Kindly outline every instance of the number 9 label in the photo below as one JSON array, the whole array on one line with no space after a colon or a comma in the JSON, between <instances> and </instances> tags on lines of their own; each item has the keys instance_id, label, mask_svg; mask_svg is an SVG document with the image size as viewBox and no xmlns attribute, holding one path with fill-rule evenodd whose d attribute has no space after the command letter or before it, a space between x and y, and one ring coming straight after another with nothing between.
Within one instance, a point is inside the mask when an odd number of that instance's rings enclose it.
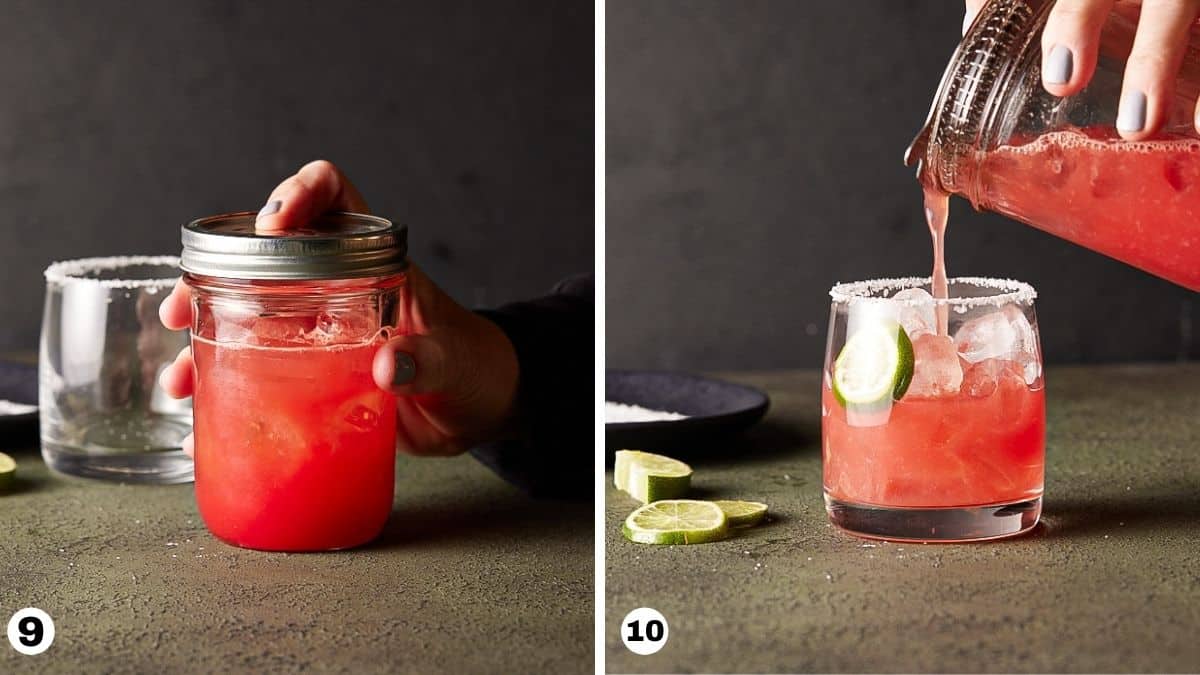
<instances>
[{"instance_id":1,"label":"number 9 label","mask_svg":"<svg viewBox=\"0 0 1200 675\"><path fill-rule=\"evenodd\" d=\"M37 655L47 650L53 642L55 635L54 623L49 615L41 609L29 607L20 610L12 615L7 626L7 634L9 642L16 651L26 655Z\"/></svg>"},{"instance_id":2,"label":"number 9 label","mask_svg":"<svg viewBox=\"0 0 1200 675\"><path fill-rule=\"evenodd\" d=\"M640 655L649 655L660 651L666 643L669 636L669 627L667 621L663 615L655 609L643 607L629 612L624 619L620 628L622 641L629 650Z\"/></svg>"}]
</instances>

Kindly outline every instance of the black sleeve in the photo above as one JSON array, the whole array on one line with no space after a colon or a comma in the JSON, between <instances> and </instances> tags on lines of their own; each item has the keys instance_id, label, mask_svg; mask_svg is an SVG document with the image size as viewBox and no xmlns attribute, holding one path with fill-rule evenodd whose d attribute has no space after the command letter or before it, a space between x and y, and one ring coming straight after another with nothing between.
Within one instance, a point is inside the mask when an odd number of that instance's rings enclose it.
<instances>
[{"instance_id":1,"label":"black sleeve","mask_svg":"<svg viewBox=\"0 0 1200 675\"><path fill-rule=\"evenodd\" d=\"M588 275L560 281L549 296L478 312L498 325L514 345L519 365L518 414L519 438L477 447L470 453L505 479L533 496L592 500L594 481L594 279Z\"/></svg>"}]
</instances>

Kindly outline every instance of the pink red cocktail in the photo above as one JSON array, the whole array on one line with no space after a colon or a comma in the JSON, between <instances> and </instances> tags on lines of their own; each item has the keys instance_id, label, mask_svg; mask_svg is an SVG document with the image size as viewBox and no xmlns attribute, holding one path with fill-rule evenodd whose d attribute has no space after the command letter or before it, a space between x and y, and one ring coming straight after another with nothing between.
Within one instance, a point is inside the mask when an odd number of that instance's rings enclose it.
<instances>
[{"instance_id":1,"label":"pink red cocktail","mask_svg":"<svg viewBox=\"0 0 1200 675\"><path fill-rule=\"evenodd\" d=\"M1045 403L1032 288L1016 282L978 279L950 279L948 299L936 301L928 291L928 279L847 283L834 288L830 339L822 390L824 490L833 522L859 535L932 541L984 539L1015 534L1036 525L1043 487ZM946 335L938 331L938 315L947 317Z\"/></svg>"},{"instance_id":2,"label":"pink red cocktail","mask_svg":"<svg viewBox=\"0 0 1200 675\"><path fill-rule=\"evenodd\" d=\"M1014 141L984 154L980 171L982 199L990 208L1013 216L1049 232L1182 285L1194 291L1200 291L1200 139L1164 136L1159 141L1123 142L1109 126L1046 133L1027 142Z\"/></svg>"},{"instance_id":3,"label":"pink red cocktail","mask_svg":"<svg viewBox=\"0 0 1200 675\"><path fill-rule=\"evenodd\" d=\"M381 531L392 506L396 426L394 397L378 388L371 377L371 363L379 342L322 346L272 346L269 337L250 344L220 344L193 336L193 357L196 365L195 424L196 499L207 527L218 537L237 546L271 550L324 550L350 547L370 540Z\"/></svg>"}]
</instances>

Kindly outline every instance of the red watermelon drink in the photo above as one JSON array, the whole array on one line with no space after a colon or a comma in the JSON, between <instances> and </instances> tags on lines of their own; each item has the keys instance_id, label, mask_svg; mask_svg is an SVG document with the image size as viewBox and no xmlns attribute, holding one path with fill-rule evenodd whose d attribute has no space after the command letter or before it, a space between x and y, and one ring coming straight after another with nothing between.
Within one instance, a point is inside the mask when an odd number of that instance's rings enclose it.
<instances>
[{"instance_id":1,"label":"red watermelon drink","mask_svg":"<svg viewBox=\"0 0 1200 675\"><path fill-rule=\"evenodd\" d=\"M1165 135L1159 140L1139 142L1121 141L1113 128L1096 127L1047 133L1029 141L1002 146L984 155L980 172L983 198L991 207L1061 237L1173 281L1193 291L1200 291L1200 139Z\"/></svg>"},{"instance_id":2,"label":"red watermelon drink","mask_svg":"<svg viewBox=\"0 0 1200 675\"><path fill-rule=\"evenodd\" d=\"M193 338L192 347L196 371L195 402L198 411L195 428L196 499L205 523L214 535L236 546L270 550L324 550L346 548L371 540L382 528L392 506L396 427L395 398L375 385L370 370L379 341L369 339L359 344L303 347L262 344L223 345L201 338Z\"/></svg>"},{"instance_id":3,"label":"red watermelon drink","mask_svg":"<svg viewBox=\"0 0 1200 675\"><path fill-rule=\"evenodd\" d=\"M200 514L213 535L235 546L278 551L318 551L349 548L370 541L382 531L392 507L397 423L396 398L376 384L371 373L375 352L388 337L407 330L405 229L381 218L361 214L331 213L302 229L265 233L255 231L253 212L203 218L184 227L181 265L192 294L192 346L194 390L195 493Z\"/></svg>"},{"instance_id":4,"label":"red watermelon drink","mask_svg":"<svg viewBox=\"0 0 1200 675\"><path fill-rule=\"evenodd\" d=\"M827 508L834 523L857 535L886 539L930 541L967 541L1010 536L1032 529L1040 514L1044 469L1045 403L1032 287L1018 282L987 279L948 279L946 299L933 298L929 279L882 280L838 285L832 290L833 312L822 391L822 427L823 479ZM939 317L948 321L946 334L939 332Z\"/></svg>"}]
</instances>

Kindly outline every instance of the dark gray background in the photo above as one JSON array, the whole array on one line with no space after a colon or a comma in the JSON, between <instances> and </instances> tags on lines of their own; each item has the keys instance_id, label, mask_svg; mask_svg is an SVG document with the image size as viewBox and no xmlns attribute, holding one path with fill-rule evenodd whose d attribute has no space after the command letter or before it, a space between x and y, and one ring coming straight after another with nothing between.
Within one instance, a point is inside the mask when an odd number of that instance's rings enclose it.
<instances>
[{"instance_id":1,"label":"dark gray background","mask_svg":"<svg viewBox=\"0 0 1200 675\"><path fill-rule=\"evenodd\" d=\"M51 260L109 254L179 252L179 225L196 216L258 208L276 183L313 158L332 159L358 186L375 212L410 224L412 257L465 304L490 305L543 292L562 276L594 268L593 5L583 1L300 2L231 0L63 2L5 2L0 17L0 350L36 346L43 287L41 272Z\"/></svg>"},{"instance_id":2,"label":"dark gray background","mask_svg":"<svg viewBox=\"0 0 1200 675\"><path fill-rule=\"evenodd\" d=\"M913 171L902 166L901 154L923 121L942 72L961 32L962 4L959 0L810 2L782 0L608 0L606 21L607 179L607 350L609 367L662 367L695 370L821 366L829 309L828 288L835 282L883 276L928 275L932 250ZM1005 276L1032 282L1039 289L1038 309L1046 358L1053 363L1200 358L1200 340L1192 337L1197 295L1002 217L976 212L956 198L948 234L947 259L950 274Z\"/></svg>"}]
</instances>

